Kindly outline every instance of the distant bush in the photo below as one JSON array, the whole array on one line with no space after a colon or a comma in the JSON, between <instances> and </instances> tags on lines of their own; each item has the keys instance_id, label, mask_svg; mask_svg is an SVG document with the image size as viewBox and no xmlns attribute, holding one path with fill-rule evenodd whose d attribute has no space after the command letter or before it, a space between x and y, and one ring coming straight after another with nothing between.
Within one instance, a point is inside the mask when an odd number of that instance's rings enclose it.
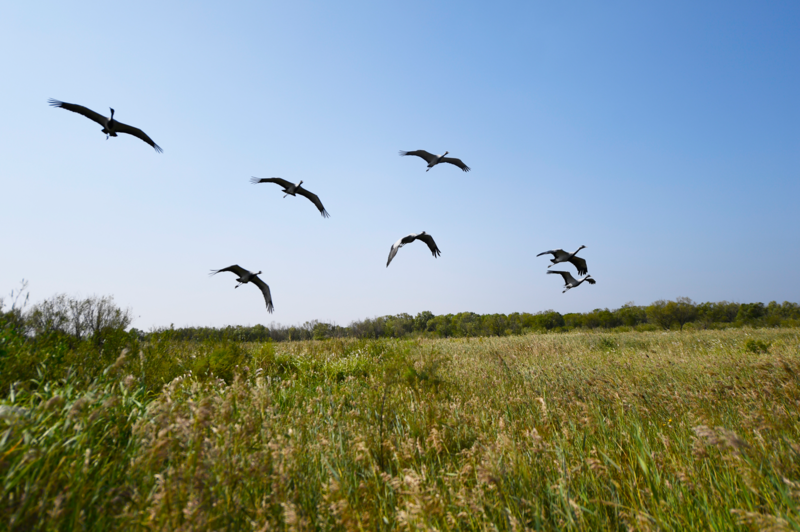
<instances>
[{"instance_id":1,"label":"distant bush","mask_svg":"<svg viewBox=\"0 0 800 532\"><path fill-rule=\"evenodd\" d=\"M197 357L194 362L192 370L195 375L201 378L206 377L214 377L223 379L227 383L231 383L236 373L242 372L245 366L248 358L242 348L241 344L232 342L226 342L225 344L214 348L210 353Z\"/></svg>"},{"instance_id":2,"label":"distant bush","mask_svg":"<svg viewBox=\"0 0 800 532\"><path fill-rule=\"evenodd\" d=\"M596 350L603 351L612 351L618 349L618 342L612 337L608 337L604 336L597 341L594 346Z\"/></svg>"},{"instance_id":3,"label":"distant bush","mask_svg":"<svg viewBox=\"0 0 800 532\"><path fill-rule=\"evenodd\" d=\"M126 329L131 323L132 319L130 310L117 307L112 296L94 296L84 299L80 299L63 294L59 294L36 304L26 316L26 322L29 329L34 335L41 336L54 333L72 336L78 341L85 339L90 339L98 345L102 345L107 339Z\"/></svg>"},{"instance_id":4,"label":"distant bush","mask_svg":"<svg viewBox=\"0 0 800 532\"><path fill-rule=\"evenodd\" d=\"M767 342L762 340L752 339L753 338L746 340L744 346L746 351L757 354L763 353L767 353L771 346L771 342Z\"/></svg>"},{"instance_id":5,"label":"distant bush","mask_svg":"<svg viewBox=\"0 0 800 532\"><path fill-rule=\"evenodd\" d=\"M131 313L116 306L111 296L81 299L61 294L44 300L25 311L28 298L25 281L16 295L12 292L10 308L6 308L4 300L0 298L0 398L12 390L38 386L38 382L65 378L69 374L75 379L87 382L95 378L108 364L116 359L125 347L138 347L139 338L124 331L131 323Z\"/></svg>"}]
</instances>

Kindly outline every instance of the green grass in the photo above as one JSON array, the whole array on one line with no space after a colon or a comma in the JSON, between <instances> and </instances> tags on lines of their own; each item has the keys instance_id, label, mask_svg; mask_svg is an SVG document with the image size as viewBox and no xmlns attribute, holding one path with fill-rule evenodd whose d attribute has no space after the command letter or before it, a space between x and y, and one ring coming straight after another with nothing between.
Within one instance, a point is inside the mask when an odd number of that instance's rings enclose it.
<instances>
[{"instance_id":1,"label":"green grass","mask_svg":"<svg viewBox=\"0 0 800 532\"><path fill-rule=\"evenodd\" d=\"M450 340L335 340L272 344L162 342L126 353L89 384L75 376L19 384L0 407L0 529L15 530L355 530L488 530L800 530L800 337L796 329L736 331L576 333Z\"/></svg>"}]
</instances>

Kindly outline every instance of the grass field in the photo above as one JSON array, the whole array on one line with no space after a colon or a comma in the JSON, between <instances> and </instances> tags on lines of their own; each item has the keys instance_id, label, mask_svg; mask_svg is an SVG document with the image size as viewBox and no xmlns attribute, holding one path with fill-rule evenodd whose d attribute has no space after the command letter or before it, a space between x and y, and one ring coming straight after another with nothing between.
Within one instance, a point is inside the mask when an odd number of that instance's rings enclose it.
<instances>
[{"instance_id":1,"label":"grass field","mask_svg":"<svg viewBox=\"0 0 800 532\"><path fill-rule=\"evenodd\" d=\"M797 329L738 329L729 331L536 334L517 337L437 340L319 341L272 344L196 343L165 342L126 352L89 386L67 378L21 387L0 405L0 529L15 530L422 530L750 530L800 530L800 335ZM185 368L186 374L172 379L176 368Z\"/></svg>"}]
</instances>

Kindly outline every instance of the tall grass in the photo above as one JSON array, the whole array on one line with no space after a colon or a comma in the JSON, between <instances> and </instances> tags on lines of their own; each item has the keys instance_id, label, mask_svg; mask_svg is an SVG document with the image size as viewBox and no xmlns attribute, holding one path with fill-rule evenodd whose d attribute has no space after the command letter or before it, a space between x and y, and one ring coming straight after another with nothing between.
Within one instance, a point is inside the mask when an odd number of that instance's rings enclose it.
<instances>
[{"instance_id":1,"label":"tall grass","mask_svg":"<svg viewBox=\"0 0 800 532\"><path fill-rule=\"evenodd\" d=\"M257 530L282 529L599 530L800 530L800 337L796 330L747 330L601 334L578 333L450 340L332 340L277 344L193 343L162 342L122 356L89 384L74 384L69 377L23 386L0 405L0 524L10 530Z\"/></svg>"}]
</instances>

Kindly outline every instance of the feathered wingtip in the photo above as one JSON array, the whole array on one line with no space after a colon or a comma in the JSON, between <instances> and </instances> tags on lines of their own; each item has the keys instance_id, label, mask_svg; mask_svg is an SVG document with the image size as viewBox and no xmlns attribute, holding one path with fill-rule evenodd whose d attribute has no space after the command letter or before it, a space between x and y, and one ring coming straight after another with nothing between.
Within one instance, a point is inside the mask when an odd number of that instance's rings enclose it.
<instances>
[{"instance_id":1,"label":"feathered wingtip","mask_svg":"<svg viewBox=\"0 0 800 532\"><path fill-rule=\"evenodd\" d=\"M217 270L211 269L209 275L210 276L212 276L220 272L220 270Z\"/></svg>"},{"instance_id":2,"label":"feathered wingtip","mask_svg":"<svg viewBox=\"0 0 800 532\"><path fill-rule=\"evenodd\" d=\"M253 176L252 176L250 180L251 184L256 184L260 183L260 178Z\"/></svg>"},{"instance_id":3,"label":"feathered wingtip","mask_svg":"<svg viewBox=\"0 0 800 532\"><path fill-rule=\"evenodd\" d=\"M408 155L409 152L407 151L399 150L399 152L398 152L400 156L404 156Z\"/></svg>"},{"instance_id":4,"label":"feathered wingtip","mask_svg":"<svg viewBox=\"0 0 800 532\"><path fill-rule=\"evenodd\" d=\"M329 218L330 216L326 209L324 209L321 211L321 215L325 218Z\"/></svg>"},{"instance_id":5,"label":"feathered wingtip","mask_svg":"<svg viewBox=\"0 0 800 532\"><path fill-rule=\"evenodd\" d=\"M51 98L48 99L48 104L54 107L61 107L61 106L64 102Z\"/></svg>"},{"instance_id":6,"label":"feathered wingtip","mask_svg":"<svg viewBox=\"0 0 800 532\"><path fill-rule=\"evenodd\" d=\"M153 146L156 152L159 153L163 153L163 149L161 147L154 143Z\"/></svg>"}]
</instances>

